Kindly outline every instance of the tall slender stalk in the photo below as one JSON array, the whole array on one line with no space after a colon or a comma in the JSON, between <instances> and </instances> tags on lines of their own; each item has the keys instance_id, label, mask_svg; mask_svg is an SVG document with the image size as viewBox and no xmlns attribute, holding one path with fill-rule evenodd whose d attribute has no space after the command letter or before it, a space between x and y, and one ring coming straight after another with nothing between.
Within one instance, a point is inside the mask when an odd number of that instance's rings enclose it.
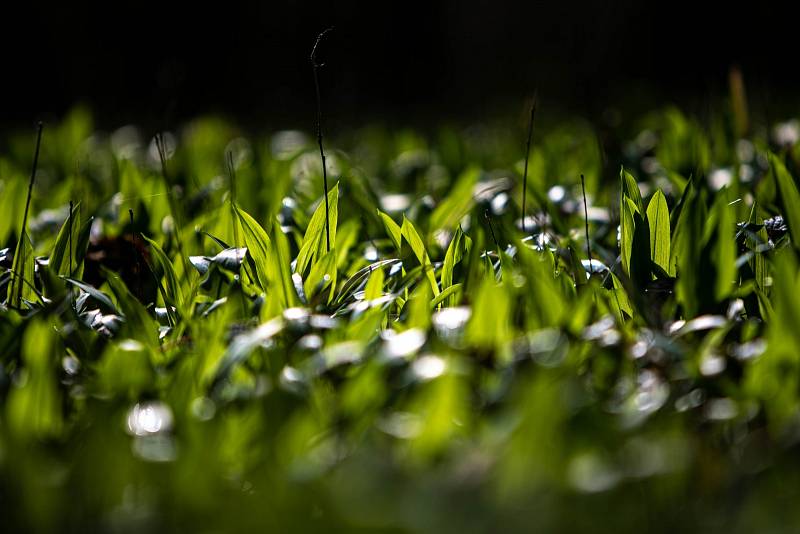
<instances>
[{"instance_id":1,"label":"tall slender stalk","mask_svg":"<svg viewBox=\"0 0 800 534\"><path fill-rule=\"evenodd\" d=\"M535 93L531 107L529 121L524 164L523 181L522 206L522 226L523 234L526 234L526 210L527 188L527 180L529 159L530 149L532 141L534 123L537 104L537 93Z\"/></svg>"},{"instance_id":2,"label":"tall slender stalk","mask_svg":"<svg viewBox=\"0 0 800 534\"><path fill-rule=\"evenodd\" d=\"M583 199L585 218L585 229L587 252L589 260L590 271L590 275L594 272L594 268L592 260L591 251L589 230L588 215L588 210L586 193L585 188L585 178L583 174L581 174L581 180Z\"/></svg>"},{"instance_id":3,"label":"tall slender stalk","mask_svg":"<svg viewBox=\"0 0 800 534\"><path fill-rule=\"evenodd\" d=\"M73 241L72 237L73 227L73 202L74 201L70 200L69 205L69 221L68 226L69 232L68 236L69 254L69 276L72 277L73 275L73 271L72 267L73 261Z\"/></svg>"},{"instance_id":4,"label":"tall slender stalk","mask_svg":"<svg viewBox=\"0 0 800 534\"><path fill-rule=\"evenodd\" d=\"M240 245L238 227L238 222L236 210L236 201L237 197L235 169L232 154L229 150L226 155L226 163L228 170L230 183L229 187L230 191L230 198L232 217L234 241L234 248L238 249Z\"/></svg>"},{"instance_id":5,"label":"tall slender stalk","mask_svg":"<svg viewBox=\"0 0 800 534\"><path fill-rule=\"evenodd\" d=\"M173 196L172 189L168 176L167 162L167 150L166 143L162 134L158 133L154 137L161 167L162 176L167 192L167 197L173 221L173 229L175 236L178 252L182 259L182 263L184 270L187 275L191 272L188 258L184 252L182 241L180 234L181 220L178 207Z\"/></svg>"},{"instance_id":6,"label":"tall slender stalk","mask_svg":"<svg viewBox=\"0 0 800 534\"><path fill-rule=\"evenodd\" d=\"M328 189L327 179L326 160L323 147L322 122L321 94L319 84L318 69L325 64L317 63L316 56L317 48L322 38L334 28L332 27L326 29L318 35L310 55L310 59L313 71L316 96L317 111L316 124L317 141L319 148L322 166L323 180L323 195L325 204L326 238L327 252L330 252L330 233L329 212Z\"/></svg>"},{"instance_id":7,"label":"tall slender stalk","mask_svg":"<svg viewBox=\"0 0 800 534\"><path fill-rule=\"evenodd\" d=\"M28 216L38 163L43 129L43 124L40 120L37 125L37 137L33 162L32 165L27 194L26 203L23 216L21 229L19 237L20 243L17 248L19 252L14 259L14 270L17 276L21 278L23 283L25 282L24 277L24 270L22 267L25 261L25 245L24 241L27 237L26 229ZM15 299L17 302L21 301L22 295L22 284L16 286L16 294Z\"/></svg>"},{"instance_id":8,"label":"tall slender stalk","mask_svg":"<svg viewBox=\"0 0 800 534\"><path fill-rule=\"evenodd\" d=\"M501 251L500 246L495 234L493 226L491 217L488 209L486 209L484 215L487 221L494 244L495 244L498 256L498 259L500 259Z\"/></svg>"}]
</instances>

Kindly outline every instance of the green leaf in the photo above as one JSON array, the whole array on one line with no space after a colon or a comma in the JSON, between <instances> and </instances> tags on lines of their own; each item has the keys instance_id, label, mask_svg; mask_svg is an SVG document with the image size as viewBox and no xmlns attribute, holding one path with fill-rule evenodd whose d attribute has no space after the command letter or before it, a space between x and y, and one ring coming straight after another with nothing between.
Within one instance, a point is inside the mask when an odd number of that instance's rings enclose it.
<instances>
[{"instance_id":1,"label":"green leaf","mask_svg":"<svg viewBox=\"0 0 800 534\"><path fill-rule=\"evenodd\" d=\"M650 242L650 257L652 261L670 275L674 275L670 268L670 222L667 203L664 195L661 190L657 190L651 199L647 208L646 218L649 226Z\"/></svg>"},{"instance_id":2,"label":"green leaf","mask_svg":"<svg viewBox=\"0 0 800 534\"><path fill-rule=\"evenodd\" d=\"M92 286L81 281L65 277L65 280L69 283L77 287L88 294L100 304L105 307L107 311L117 315L121 314L117 307L112 301L109 296Z\"/></svg>"},{"instance_id":3,"label":"green leaf","mask_svg":"<svg viewBox=\"0 0 800 534\"><path fill-rule=\"evenodd\" d=\"M643 251L635 248L635 242L644 243L642 222L637 229L637 216L641 221L644 214L643 203L637 182L630 173L620 168L620 193L621 257L623 272L629 276L644 279L644 267L641 261L637 262L639 267L634 274L634 256L641 257ZM649 258L649 245L647 252ZM647 237L649 242L649 234Z\"/></svg>"},{"instance_id":4,"label":"green leaf","mask_svg":"<svg viewBox=\"0 0 800 534\"><path fill-rule=\"evenodd\" d=\"M235 205L235 211L244 232L245 241L249 254L253 258L256 268L257 283L262 290L266 291L270 284L270 276L269 258L272 247L271 241L267 233L255 219L246 212Z\"/></svg>"},{"instance_id":5,"label":"green leaf","mask_svg":"<svg viewBox=\"0 0 800 534\"><path fill-rule=\"evenodd\" d=\"M431 292L430 287L426 284L418 284L403 307L403 313L407 315L406 328L418 328L426 331L430 326L431 322Z\"/></svg>"},{"instance_id":6,"label":"green leaf","mask_svg":"<svg viewBox=\"0 0 800 534\"><path fill-rule=\"evenodd\" d=\"M644 212L642 197L637 182L633 176L622 168L620 169L621 189L622 197L632 200L638 212L643 214Z\"/></svg>"},{"instance_id":7,"label":"green leaf","mask_svg":"<svg viewBox=\"0 0 800 534\"><path fill-rule=\"evenodd\" d=\"M372 300L381 297L383 293L384 274L383 269L379 268L372 271L365 288L364 300Z\"/></svg>"},{"instance_id":8,"label":"green leaf","mask_svg":"<svg viewBox=\"0 0 800 534\"><path fill-rule=\"evenodd\" d=\"M634 226L633 214L636 210L631 200L623 195L621 199L620 210L620 245L621 263L623 271L626 275L630 275L630 268L631 256L633 248Z\"/></svg>"},{"instance_id":9,"label":"green leaf","mask_svg":"<svg viewBox=\"0 0 800 534\"><path fill-rule=\"evenodd\" d=\"M23 231L17 243L13 260L13 272L7 293L7 302L9 306L19 309L24 301L33 302L39 297L33 286L34 282L35 264L34 252L26 231Z\"/></svg>"},{"instance_id":10,"label":"green leaf","mask_svg":"<svg viewBox=\"0 0 800 534\"><path fill-rule=\"evenodd\" d=\"M401 250L402 241L401 240L402 236L401 227L388 215L377 209L377 212L383 223L388 237L389 237L397 251Z\"/></svg>"},{"instance_id":11,"label":"green leaf","mask_svg":"<svg viewBox=\"0 0 800 534\"><path fill-rule=\"evenodd\" d=\"M94 218L90 217L82 223L78 235L77 243L74 246L73 271L70 278L82 279L84 268L84 260L88 250Z\"/></svg>"},{"instance_id":12,"label":"green leaf","mask_svg":"<svg viewBox=\"0 0 800 534\"><path fill-rule=\"evenodd\" d=\"M463 283L458 283L449 286L433 299L431 303L431 307L434 308L438 306L442 303L446 301L452 302L451 307L457 304L456 300L458 296L462 293Z\"/></svg>"},{"instance_id":13,"label":"green leaf","mask_svg":"<svg viewBox=\"0 0 800 534\"><path fill-rule=\"evenodd\" d=\"M781 199L784 209L784 216L788 224L790 234L793 244L796 249L800 250L800 194L794 180L781 160L773 155L770 158L774 175L780 192Z\"/></svg>"},{"instance_id":14,"label":"green leaf","mask_svg":"<svg viewBox=\"0 0 800 534\"><path fill-rule=\"evenodd\" d=\"M281 229L280 224L272 224L272 242L275 253L271 258L271 262L274 275L279 281L283 289L283 308L297 306L299 302L292 279L291 266L290 268L291 260L288 241L286 236Z\"/></svg>"},{"instance_id":15,"label":"green leaf","mask_svg":"<svg viewBox=\"0 0 800 534\"><path fill-rule=\"evenodd\" d=\"M438 296L440 292L433 269L433 267L427 253L423 242L417 231L411 222L404 216L401 231L402 236L411 248L414 254L425 270L425 273L430 283L434 296Z\"/></svg>"},{"instance_id":16,"label":"green leaf","mask_svg":"<svg viewBox=\"0 0 800 534\"><path fill-rule=\"evenodd\" d=\"M718 192L710 217L716 223L712 237L708 244L712 247L711 259L716 271L715 296L717 301L722 301L733 291L737 272L735 263L736 259L736 245L734 236L735 222L729 200L728 190L725 188Z\"/></svg>"},{"instance_id":17,"label":"green leaf","mask_svg":"<svg viewBox=\"0 0 800 534\"><path fill-rule=\"evenodd\" d=\"M440 276L441 288L443 292L453 285L453 275L455 266L460 262L471 247L471 239L465 235L459 225L447 249ZM450 298L439 302L444 302L447 306L451 306L455 305L455 294Z\"/></svg>"},{"instance_id":18,"label":"green leaf","mask_svg":"<svg viewBox=\"0 0 800 534\"><path fill-rule=\"evenodd\" d=\"M633 216L634 222L634 232L630 262L630 278L639 290L644 290L648 283L652 278L652 274L650 254L651 247L649 242L650 238L649 228L647 224L640 213L636 212Z\"/></svg>"},{"instance_id":19,"label":"green leaf","mask_svg":"<svg viewBox=\"0 0 800 534\"><path fill-rule=\"evenodd\" d=\"M336 234L335 248L337 249L337 267L342 268L346 267L345 263L347 259L350 249L357 243L360 227L359 219L350 219L341 225Z\"/></svg>"},{"instance_id":20,"label":"green leaf","mask_svg":"<svg viewBox=\"0 0 800 534\"><path fill-rule=\"evenodd\" d=\"M475 167L470 167L463 172L456 183L448 192L445 198L440 202L431 215L430 222L430 230L450 229L457 225L460 220L471 210L474 204L473 189L480 176L481 172L479 168Z\"/></svg>"},{"instance_id":21,"label":"green leaf","mask_svg":"<svg viewBox=\"0 0 800 534\"><path fill-rule=\"evenodd\" d=\"M683 309L683 316L688 319L694 317L703 311L709 311L708 306L714 299L715 284L708 260L703 254L704 244L704 230L708 222L708 213L704 192L695 189L687 198L678 220L672 244L672 253L675 259L677 280L676 285L676 296Z\"/></svg>"},{"instance_id":22,"label":"green leaf","mask_svg":"<svg viewBox=\"0 0 800 534\"><path fill-rule=\"evenodd\" d=\"M75 253L75 248L78 243L81 229L80 216L80 209L81 203L79 202L73 206L71 213L64 222L60 229L50 253L49 260L49 268L52 273L65 276L74 276L70 269L70 264L72 264L72 271L76 270Z\"/></svg>"},{"instance_id":23,"label":"green leaf","mask_svg":"<svg viewBox=\"0 0 800 534\"><path fill-rule=\"evenodd\" d=\"M678 228L678 222L684 206L688 198L690 198L694 191L694 181L693 177L690 177L685 186L678 202L670 214L670 219L673 235L672 234L673 240Z\"/></svg>"},{"instance_id":24,"label":"green leaf","mask_svg":"<svg viewBox=\"0 0 800 534\"><path fill-rule=\"evenodd\" d=\"M336 250L332 249L313 265L309 274L304 283L304 290L306 297L310 302L313 296L321 294L329 287L327 302L332 302L335 290L337 277L336 262Z\"/></svg>"},{"instance_id":25,"label":"green leaf","mask_svg":"<svg viewBox=\"0 0 800 534\"><path fill-rule=\"evenodd\" d=\"M142 234L141 237L150 245L151 251L160 269L163 273L166 284L165 292L167 309L171 306L175 306L178 310L182 310L183 300L179 282L172 263L163 250L157 243L146 236Z\"/></svg>"},{"instance_id":26,"label":"green leaf","mask_svg":"<svg viewBox=\"0 0 800 534\"><path fill-rule=\"evenodd\" d=\"M307 227L297 260L295 271L303 275L308 267L328 252L327 247L325 205L324 200L319 203ZM337 183L328 193L330 229L330 239L331 247L334 248L336 243L336 234L338 215L338 199L339 189Z\"/></svg>"},{"instance_id":27,"label":"green leaf","mask_svg":"<svg viewBox=\"0 0 800 534\"><path fill-rule=\"evenodd\" d=\"M395 258L391 258L389 259L379 260L360 269L355 273L345 282L340 290L337 300L339 302L352 295L353 292L366 280L370 277L372 272L377 269L381 269L385 266L401 261Z\"/></svg>"}]
</instances>

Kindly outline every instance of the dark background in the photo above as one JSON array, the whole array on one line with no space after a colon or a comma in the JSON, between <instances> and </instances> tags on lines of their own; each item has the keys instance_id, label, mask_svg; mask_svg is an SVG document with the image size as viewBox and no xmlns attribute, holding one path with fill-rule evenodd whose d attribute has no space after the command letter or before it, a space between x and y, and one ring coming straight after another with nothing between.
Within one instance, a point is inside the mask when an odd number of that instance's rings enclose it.
<instances>
[{"instance_id":1,"label":"dark background","mask_svg":"<svg viewBox=\"0 0 800 534\"><path fill-rule=\"evenodd\" d=\"M767 106L798 88L796 19L785 6L760 2L737 8L732 3L620 1L507 3L502 1L376 2L218 2L208 6L119 2L61 2L55 6L3 7L0 38L2 52L0 125L28 124L38 117L60 116L76 102L89 103L101 125L114 126L130 121L168 126L201 113L220 112L264 128L313 124L313 84L308 55L316 34L327 26L337 26L320 48L320 58L328 63L322 74L323 101L330 121L355 125L374 119L403 122L482 117L520 109L520 103L537 88L543 103L595 117L610 105L636 107L674 102L687 106L701 105L704 99L724 94L730 65L741 65L749 93Z\"/></svg>"}]
</instances>

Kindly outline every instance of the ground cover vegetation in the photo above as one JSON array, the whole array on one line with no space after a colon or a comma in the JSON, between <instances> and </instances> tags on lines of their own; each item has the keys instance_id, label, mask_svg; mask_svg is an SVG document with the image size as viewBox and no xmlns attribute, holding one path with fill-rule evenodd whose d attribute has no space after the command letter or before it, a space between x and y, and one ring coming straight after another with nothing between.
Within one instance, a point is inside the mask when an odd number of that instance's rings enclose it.
<instances>
[{"instance_id":1,"label":"ground cover vegetation","mask_svg":"<svg viewBox=\"0 0 800 534\"><path fill-rule=\"evenodd\" d=\"M742 106L724 104L713 120L699 121L670 107L601 131L575 119L511 126L444 127L424 133L367 126L330 140L297 131L250 134L219 118L205 118L153 135L131 126L95 133L90 113L79 107L58 123L4 137L0 168L0 501L8 531L277 530L489 531L494 530L782 530L798 524L800 409L800 216L798 123L790 121L766 127L750 122Z\"/></svg>"}]
</instances>

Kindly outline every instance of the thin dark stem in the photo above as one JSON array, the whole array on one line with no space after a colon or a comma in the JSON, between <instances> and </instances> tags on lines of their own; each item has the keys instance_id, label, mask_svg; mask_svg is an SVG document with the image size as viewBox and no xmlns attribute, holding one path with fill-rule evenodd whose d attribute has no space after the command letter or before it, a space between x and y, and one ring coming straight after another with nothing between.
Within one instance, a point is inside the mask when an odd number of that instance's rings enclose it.
<instances>
[{"instance_id":1,"label":"thin dark stem","mask_svg":"<svg viewBox=\"0 0 800 534\"><path fill-rule=\"evenodd\" d=\"M325 30L318 35L310 55L310 59L313 71L316 96L317 111L316 124L317 140L321 158L323 178L323 184L325 208L326 230L326 238L327 252L330 252L330 235L328 189L326 165L326 159L323 148L322 121L321 95L319 85L318 68L324 65L316 62L316 52L319 44L324 35L331 31L333 27Z\"/></svg>"},{"instance_id":2,"label":"thin dark stem","mask_svg":"<svg viewBox=\"0 0 800 534\"><path fill-rule=\"evenodd\" d=\"M498 258L499 260L501 252L500 250L500 246L496 238L495 233L493 227L492 220L488 210L486 210L484 214L488 224L491 234L493 240L497 250Z\"/></svg>"},{"instance_id":3,"label":"thin dark stem","mask_svg":"<svg viewBox=\"0 0 800 534\"><path fill-rule=\"evenodd\" d=\"M74 201L70 200L69 205L69 236L68 234L69 242L69 276L72 277L73 249L73 242L72 238L73 226L73 202Z\"/></svg>"},{"instance_id":4,"label":"thin dark stem","mask_svg":"<svg viewBox=\"0 0 800 534\"><path fill-rule=\"evenodd\" d=\"M585 218L585 228L586 240L587 252L589 260L590 272L594 272L594 268L591 254L590 237L589 230L588 213L587 200L585 188L585 178L583 174L581 174L581 180L583 199Z\"/></svg>"},{"instance_id":5,"label":"thin dark stem","mask_svg":"<svg viewBox=\"0 0 800 534\"><path fill-rule=\"evenodd\" d=\"M37 126L37 138L33 163L32 166L24 213L23 218L22 233L25 232L29 210L35 178L40 150L43 126L43 123L40 121Z\"/></svg>"},{"instance_id":6,"label":"thin dark stem","mask_svg":"<svg viewBox=\"0 0 800 534\"><path fill-rule=\"evenodd\" d=\"M535 92L530 111L530 117L529 122L525 156L523 178L522 211L522 226L523 234L526 234L526 210L527 188L527 180L529 157L532 140L535 115L537 104L537 95Z\"/></svg>"},{"instance_id":7,"label":"thin dark stem","mask_svg":"<svg viewBox=\"0 0 800 534\"><path fill-rule=\"evenodd\" d=\"M236 205L236 178L232 152L228 151L226 155L226 161L228 168L230 183L231 204L234 241L234 247L237 258L240 245L239 238L239 232L238 215ZM253 280L257 279L254 275L248 271L246 261L242 261L239 270L239 283L242 311L243 315L246 316L247 312L246 298L244 290L243 279L244 274L247 273Z\"/></svg>"},{"instance_id":8,"label":"thin dark stem","mask_svg":"<svg viewBox=\"0 0 800 534\"><path fill-rule=\"evenodd\" d=\"M159 157L162 172L162 176L167 192L167 197L173 220L173 227L178 253L181 256L185 274L190 272L188 259L184 252L183 246L180 234L181 222L179 211L172 194L172 188L168 176L168 171L166 162L167 158L167 150L166 143L162 134L158 133L154 137Z\"/></svg>"},{"instance_id":9,"label":"thin dark stem","mask_svg":"<svg viewBox=\"0 0 800 534\"><path fill-rule=\"evenodd\" d=\"M228 168L230 183L231 206L232 210L232 218L234 239L234 246L237 250L240 246L238 231L238 225L236 209L236 177L232 153L228 150L226 160Z\"/></svg>"},{"instance_id":10,"label":"thin dark stem","mask_svg":"<svg viewBox=\"0 0 800 534\"><path fill-rule=\"evenodd\" d=\"M37 137L33 162L30 177L26 201L20 234L20 240L27 239L26 234L27 221L32 195L40 150L43 127L43 124L40 120L37 125ZM25 271L19 268L24 264L25 246L24 241L19 248L20 253L18 258L14 258L14 269L19 273L23 273ZM22 284L17 285L17 300L21 300L22 294ZM21 277L23 282L25 282L23 274L16 275Z\"/></svg>"},{"instance_id":11,"label":"thin dark stem","mask_svg":"<svg viewBox=\"0 0 800 534\"><path fill-rule=\"evenodd\" d=\"M44 305L45 303L44 299L40 291L30 282L24 278L24 273L19 273L14 269L9 270L12 277L16 277L20 280L31 289L34 294L39 298L40 302ZM10 304L6 304L7 307L20 311L21 311L21 308L12 307Z\"/></svg>"}]
</instances>

